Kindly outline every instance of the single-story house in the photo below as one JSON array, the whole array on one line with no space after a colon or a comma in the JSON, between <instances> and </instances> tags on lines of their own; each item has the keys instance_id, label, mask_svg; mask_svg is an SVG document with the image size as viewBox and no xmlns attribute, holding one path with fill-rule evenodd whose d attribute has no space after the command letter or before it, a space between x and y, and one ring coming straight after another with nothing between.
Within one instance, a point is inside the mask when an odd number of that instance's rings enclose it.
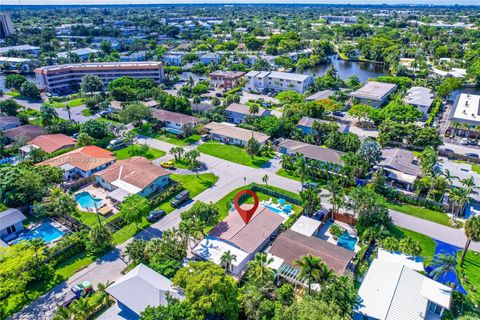
<instances>
[{"instance_id":1,"label":"single-story house","mask_svg":"<svg viewBox=\"0 0 480 320\"><path fill-rule=\"evenodd\" d=\"M231 263L229 267L229 272L235 275L241 275L247 264L254 256L268 244L271 236L277 233L284 220L282 216L273 212L264 206L260 204L248 224L245 224L240 215L236 210L232 212L213 229L210 231L209 236L196 245L192 251L197 258L204 260L211 261L217 264L221 264L221 256L228 251L236 255L236 260ZM245 204L241 207L248 210L252 205Z\"/></svg>"},{"instance_id":2,"label":"single-story house","mask_svg":"<svg viewBox=\"0 0 480 320\"><path fill-rule=\"evenodd\" d=\"M206 129L214 140L229 144L244 146L247 142L252 137L256 140L262 145L271 138L268 135L258 132L237 127L232 124L227 123L223 122L223 123L212 122L204 126L204 129Z\"/></svg>"},{"instance_id":3,"label":"single-story house","mask_svg":"<svg viewBox=\"0 0 480 320\"><path fill-rule=\"evenodd\" d=\"M94 174L96 182L105 189L112 193L121 188L124 192L117 191L116 194L121 193L126 195L131 194L137 194L145 197L159 190L161 190L169 184L171 172L159 166L154 165L151 161L143 157L136 156L128 159L118 161L100 172ZM121 203L123 196L121 199L113 198Z\"/></svg>"},{"instance_id":4,"label":"single-story house","mask_svg":"<svg viewBox=\"0 0 480 320\"><path fill-rule=\"evenodd\" d=\"M46 134L46 132L44 128L39 126L33 125L31 125L27 124L29 125L24 125L6 130L4 131L4 135L7 137L10 142L14 140L16 136L17 137L24 136L27 140L27 141L31 140L37 137L38 136Z\"/></svg>"},{"instance_id":5,"label":"single-story house","mask_svg":"<svg viewBox=\"0 0 480 320\"><path fill-rule=\"evenodd\" d=\"M231 103L225 110L227 121L231 123L238 124L244 121L247 116L256 117L262 117L270 115L270 111L260 107L257 113L250 113L250 107L246 105L237 103Z\"/></svg>"},{"instance_id":6,"label":"single-story house","mask_svg":"<svg viewBox=\"0 0 480 320\"><path fill-rule=\"evenodd\" d=\"M164 306L168 305L167 296L179 300L183 300L184 296L179 289L175 288L170 280L143 264L140 264L111 285L105 291L117 300L117 305L106 311L109 316L100 316L100 319L106 319L110 318L119 319L139 319L142 312L148 307Z\"/></svg>"},{"instance_id":7,"label":"single-story house","mask_svg":"<svg viewBox=\"0 0 480 320\"><path fill-rule=\"evenodd\" d=\"M238 87L240 79L245 75L245 72L235 71L227 71L217 70L217 71L210 73L209 76L213 83L220 86L225 90L227 90Z\"/></svg>"},{"instance_id":8,"label":"single-story house","mask_svg":"<svg viewBox=\"0 0 480 320\"><path fill-rule=\"evenodd\" d=\"M325 123L330 123L330 121L308 117L302 117L302 119L298 122L297 126L303 133L308 134L312 134L314 130L313 131L313 126L314 122ZM349 126L345 124L341 123L337 123L339 127L338 130L339 133L345 133L349 132Z\"/></svg>"},{"instance_id":9,"label":"single-story house","mask_svg":"<svg viewBox=\"0 0 480 320\"><path fill-rule=\"evenodd\" d=\"M52 153L59 150L70 148L75 146L76 140L66 135L62 134L48 134L46 135L41 135L29 141L28 145L39 148L47 153Z\"/></svg>"},{"instance_id":10,"label":"single-story house","mask_svg":"<svg viewBox=\"0 0 480 320\"><path fill-rule=\"evenodd\" d=\"M0 239L7 241L13 239L18 232L24 229L23 225L23 221L27 219L23 213L17 209L10 208L0 212Z\"/></svg>"},{"instance_id":11,"label":"single-story house","mask_svg":"<svg viewBox=\"0 0 480 320\"><path fill-rule=\"evenodd\" d=\"M115 155L111 152L105 149L93 145L91 146L86 146L49 159L36 165L49 165L60 168L64 170L64 179L67 180L79 178L86 178L91 176L95 173L105 169L116 161Z\"/></svg>"},{"instance_id":12,"label":"single-story house","mask_svg":"<svg viewBox=\"0 0 480 320\"><path fill-rule=\"evenodd\" d=\"M302 142L289 139L281 139L276 141L276 146L279 152L283 154L288 154L293 155L298 153L303 155L306 159L319 161L324 163L328 163L336 165L342 165L341 157L344 153L340 151L322 147L315 145L307 144Z\"/></svg>"},{"instance_id":13,"label":"single-story house","mask_svg":"<svg viewBox=\"0 0 480 320\"><path fill-rule=\"evenodd\" d=\"M153 117L159 121L161 125L165 127L167 131L176 134L182 134L187 131L192 131L196 125L200 120L196 117L166 110L161 109L153 112Z\"/></svg>"},{"instance_id":14,"label":"single-story house","mask_svg":"<svg viewBox=\"0 0 480 320\"><path fill-rule=\"evenodd\" d=\"M406 95L403 100L406 103L415 107L424 114L424 119L428 118L428 112L434 100L434 94L432 90L428 88L422 87L411 87L406 93Z\"/></svg>"},{"instance_id":15,"label":"single-story house","mask_svg":"<svg viewBox=\"0 0 480 320\"><path fill-rule=\"evenodd\" d=\"M373 107L380 107L387 99L391 94L395 92L398 86L395 84L372 81L368 81L364 86L357 90L349 94L350 97L359 99L361 103L369 105Z\"/></svg>"},{"instance_id":16,"label":"single-story house","mask_svg":"<svg viewBox=\"0 0 480 320\"><path fill-rule=\"evenodd\" d=\"M309 254L316 257L320 257L323 262L338 275L343 275L355 254L355 252L331 243L314 236L308 236L292 230L288 229L279 235L269 250L268 253L283 262L277 271L278 275L296 283L301 283L301 279L297 279L299 271L295 265L295 260Z\"/></svg>"},{"instance_id":17,"label":"single-story house","mask_svg":"<svg viewBox=\"0 0 480 320\"><path fill-rule=\"evenodd\" d=\"M91 55L100 52L100 50L89 48L79 48L81 49L76 49L69 51L61 52L56 55L60 58L68 58L73 54L78 56L80 60L84 61L88 59Z\"/></svg>"},{"instance_id":18,"label":"single-story house","mask_svg":"<svg viewBox=\"0 0 480 320\"><path fill-rule=\"evenodd\" d=\"M412 152L404 149L396 148L388 148L382 150L382 156L380 161L377 166L383 168L387 175L388 179L397 185L411 191L415 181L422 173L419 165Z\"/></svg>"},{"instance_id":19,"label":"single-story house","mask_svg":"<svg viewBox=\"0 0 480 320\"><path fill-rule=\"evenodd\" d=\"M452 289L421 274L401 264L383 260L374 259L358 291L359 301L356 307L355 313L368 319L383 319L387 320L406 319L413 320L436 319L441 319L445 309L450 309L452 298Z\"/></svg>"},{"instance_id":20,"label":"single-story house","mask_svg":"<svg viewBox=\"0 0 480 320\"><path fill-rule=\"evenodd\" d=\"M14 128L19 127L21 124L20 120L16 117L12 116L0 116L0 130L4 130L3 131Z\"/></svg>"}]
</instances>

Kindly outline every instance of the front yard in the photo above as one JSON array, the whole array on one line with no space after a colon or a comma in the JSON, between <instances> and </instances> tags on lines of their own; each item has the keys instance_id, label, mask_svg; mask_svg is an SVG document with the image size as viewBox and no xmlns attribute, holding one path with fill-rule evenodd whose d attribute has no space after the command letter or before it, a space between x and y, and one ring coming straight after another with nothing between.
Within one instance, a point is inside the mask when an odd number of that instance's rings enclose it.
<instances>
[{"instance_id":1,"label":"front yard","mask_svg":"<svg viewBox=\"0 0 480 320\"><path fill-rule=\"evenodd\" d=\"M200 145L197 149L201 152L212 156L243 165L248 166L255 168L260 168L272 158L272 156L268 157L256 156L252 158L246 152L244 148L232 145L225 144L218 142L214 141L210 141Z\"/></svg>"},{"instance_id":2,"label":"front yard","mask_svg":"<svg viewBox=\"0 0 480 320\"><path fill-rule=\"evenodd\" d=\"M467 252L465 257L463 266L460 266L459 260L463 251L459 250L457 254L458 262L456 267L456 271L459 278L460 282L464 288L467 292L466 301L467 302L464 306L465 315L470 315L473 317L479 317L480 313L480 253L475 252L471 250Z\"/></svg>"},{"instance_id":3,"label":"front yard","mask_svg":"<svg viewBox=\"0 0 480 320\"><path fill-rule=\"evenodd\" d=\"M128 147L114 151L115 155L118 160L122 160L130 158L134 156L142 156L150 160L153 160L162 157L166 154L164 151L149 147L144 150L143 150L141 145L130 145Z\"/></svg>"},{"instance_id":4,"label":"front yard","mask_svg":"<svg viewBox=\"0 0 480 320\"><path fill-rule=\"evenodd\" d=\"M173 134L163 134L158 132L154 132L154 128L150 131L146 131L141 129L135 129L138 134L162 141L179 146L185 147L193 144L197 142L202 138L199 134L193 134L190 136L182 139L177 137Z\"/></svg>"},{"instance_id":5,"label":"front yard","mask_svg":"<svg viewBox=\"0 0 480 320\"><path fill-rule=\"evenodd\" d=\"M387 203L388 208L392 210L397 211L426 220L427 220L443 225L450 227L453 227L450 220L449 216L445 213L425 208L421 207L414 206L406 204L401 204Z\"/></svg>"},{"instance_id":6,"label":"front yard","mask_svg":"<svg viewBox=\"0 0 480 320\"><path fill-rule=\"evenodd\" d=\"M297 181L299 181L301 180L294 172L285 170L286 169L280 168L276 173L277 175L290 179ZM314 179L308 178L307 178L306 177L305 182L312 182L316 183L320 186L325 186L326 184L327 183L323 180Z\"/></svg>"},{"instance_id":7,"label":"front yard","mask_svg":"<svg viewBox=\"0 0 480 320\"><path fill-rule=\"evenodd\" d=\"M435 252L436 244L433 239L426 235L410 230L402 228L397 226L393 226L390 230L395 238L400 239L404 237L409 237L419 242L422 248L421 256L425 257L424 265L428 264L433 257Z\"/></svg>"}]
</instances>

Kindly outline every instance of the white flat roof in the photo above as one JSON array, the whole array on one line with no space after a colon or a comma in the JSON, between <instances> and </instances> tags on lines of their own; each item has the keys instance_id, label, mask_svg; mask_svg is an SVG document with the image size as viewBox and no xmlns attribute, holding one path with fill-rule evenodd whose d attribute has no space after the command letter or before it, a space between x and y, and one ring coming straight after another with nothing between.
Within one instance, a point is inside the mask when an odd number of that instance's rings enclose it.
<instances>
[{"instance_id":1,"label":"white flat roof","mask_svg":"<svg viewBox=\"0 0 480 320\"><path fill-rule=\"evenodd\" d=\"M459 97L455 109L454 113L451 119L454 121L467 123L476 125L480 125L480 95L476 95L472 94L462 93Z\"/></svg>"},{"instance_id":2,"label":"white flat roof","mask_svg":"<svg viewBox=\"0 0 480 320\"><path fill-rule=\"evenodd\" d=\"M298 81L304 81L310 77L310 75L308 75L293 73L281 72L273 71L267 76L269 77L287 80Z\"/></svg>"},{"instance_id":3,"label":"white flat roof","mask_svg":"<svg viewBox=\"0 0 480 320\"><path fill-rule=\"evenodd\" d=\"M321 222L317 220L301 215L298 220L292 225L291 230L295 231L306 236L311 236L317 231L321 224Z\"/></svg>"},{"instance_id":4,"label":"white flat roof","mask_svg":"<svg viewBox=\"0 0 480 320\"><path fill-rule=\"evenodd\" d=\"M111 184L117 187L122 189L131 194L135 194L142 191L142 189L129 183L119 179L116 180L111 183Z\"/></svg>"},{"instance_id":5,"label":"white flat roof","mask_svg":"<svg viewBox=\"0 0 480 320\"><path fill-rule=\"evenodd\" d=\"M249 254L246 252L232 245L225 241L212 236L207 236L198 244L192 249L192 252L199 257L207 261L211 261L217 265L221 265L221 258L224 253L228 251L232 254L236 256L236 258L231 264L235 266L240 266L244 260L248 258Z\"/></svg>"},{"instance_id":6,"label":"white flat roof","mask_svg":"<svg viewBox=\"0 0 480 320\"><path fill-rule=\"evenodd\" d=\"M417 271L423 272L424 270L423 263L423 259L420 257L414 257L410 256L400 253L392 252L379 248L377 257L379 260L396 263L403 265Z\"/></svg>"}]
</instances>

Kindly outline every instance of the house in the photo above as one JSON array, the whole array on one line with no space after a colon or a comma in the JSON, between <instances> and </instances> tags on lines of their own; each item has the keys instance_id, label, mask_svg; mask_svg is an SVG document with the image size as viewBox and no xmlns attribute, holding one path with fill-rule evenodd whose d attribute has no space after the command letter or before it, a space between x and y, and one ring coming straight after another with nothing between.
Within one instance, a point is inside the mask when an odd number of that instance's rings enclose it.
<instances>
[{"instance_id":1,"label":"house","mask_svg":"<svg viewBox=\"0 0 480 320\"><path fill-rule=\"evenodd\" d=\"M0 64L12 71L17 70L21 72L30 72L31 70L31 64L33 64L35 60L26 58L8 57L0 57Z\"/></svg>"},{"instance_id":2,"label":"house","mask_svg":"<svg viewBox=\"0 0 480 320\"><path fill-rule=\"evenodd\" d=\"M245 224L240 215L237 211L232 212L213 229L210 231L209 236L201 241L192 251L197 258L204 260L211 261L217 264L221 265L221 257L225 252L229 251L237 256L237 259L228 266L229 272L235 275L241 275L247 264L254 256L268 244L271 236L277 233L284 220L282 216L273 212L264 206L260 204L248 224ZM252 205L245 204L241 207L248 210Z\"/></svg>"},{"instance_id":3,"label":"house","mask_svg":"<svg viewBox=\"0 0 480 320\"><path fill-rule=\"evenodd\" d=\"M344 274L350 262L355 255L354 251L349 250L316 237L312 236L308 236L289 229L279 235L271 247L267 252L271 255L279 262L276 270L278 275L293 283L304 284L302 280L298 278L299 270L295 264L295 260L299 259L304 256L309 254L313 256L318 257L333 271L338 275Z\"/></svg>"},{"instance_id":4,"label":"house","mask_svg":"<svg viewBox=\"0 0 480 320\"><path fill-rule=\"evenodd\" d=\"M428 88L422 87L411 87L406 93L406 95L403 100L406 103L415 107L424 114L424 119L428 118L428 112L434 100L434 94L432 90Z\"/></svg>"},{"instance_id":5,"label":"house","mask_svg":"<svg viewBox=\"0 0 480 320\"><path fill-rule=\"evenodd\" d=\"M183 57L183 53L179 52L171 52L163 56L163 61L166 65L173 66L180 66L182 65Z\"/></svg>"},{"instance_id":6,"label":"house","mask_svg":"<svg viewBox=\"0 0 480 320\"><path fill-rule=\"evenodd\" d=\"M83 61L87 60L90 56L99 52L101 52L99 50L90 48L79 48L81 49L76 49L68 51L58 53L58 57L61 58L65 58L67 59L74 55L78 56L81 61Z\"/></svg>"},{"instance_id":7,"label":"house","mask_svg":"<svg viewBox=\"0 0 480 320\"><path fill-rule=\"evenodd\" d=\"M39 148L47 153L52 153L56 151L64 149L71 148L75 146L76 140L66 135L62 134L49 134L45 135L41 135L29 141L28 145Z\"/></svg>"},{"instance_id":8,"label":"house","mask_svg":"<svg viewBox=\"0 0 480 320\"><path fill-rule=\"evenodd\" d=\"M369 319L383 319L387 320L406 319L413 320L436 319L441 319L445 309L450 309L452 298L452 289L425 276L420 273L415 271L404 265L384 260L374 259L358 291L359 301L355 311L361 317Z\"/></svg>"},{"instance_id":9,"label":"house","mask_svg":"<svg viewBox=\"0 0 480 320\"><path fill-rule=\"evenodd\" d=\"M169 184L171 172L159 166L154 165L151 161L143 157L136 156L128 159L118 161L107 168L99 172L94 174L96 182L105 189L112 192L118 189L123 189L114 193L121 194L123 198L119 199L115 197L112 198L121 202L126 195L135 194L145 197L159 190L161 190Z\"/></svg>"},{"instance_id":10,"label":"house","mask_svg":"<svg viewBox=\"0 0 480 320\"><path fill-rule=\"evenodd\" d=\"M213 140L219 141L223 143L232 144L234 145L245 146L250 138L254 138L256 140L262 145L269 140L269 136L262 133L258 132L237 127L231 124L223 122L223 123L212 122L204 126L204 127L209 133Z\"/></svg>"},{"instance_id":11,"label":"house","mask_svg":"<svg viewBox=\"0 0 480 320\"><path fill-rule=\"evenodd\" d=\"M328 90L322 90L310 96L305 99L307 101L317 101L327 99L331 97L335 92L336 91Z\"/></svg>"},{"instance_id":12,"label":"house","mask_svg":"<svg viewBox=\"0 0 480 320\"><path fill-rule=\"evenodd\" d=\"M21 124L20 120L16 117L12 116L0 116L0 130L4 131L10 129L15 128L20 126Z\"/></svg>"},{"instance_id":13,"label":"house","mask_svg":"<svg viewBox=\"0 0 480 320\"><path fill-rule=\"evenodd\" d=\"M411 151L398 148L390 148L382 150L382 158L377 166L383 168L387 175L387 178L393 182L396 185L411 191L413 188L414 183L417 177L421 176L421 170L416 159Z\"/></svg>"},{"instance_id":14,"label":"house","mask_svg":"<svg viewBox=\"0 0 480 320\"><path fill-rule=\"evenodd\" d=\"M0 212L0 240L2 239L6 242L14 238L16 234L24 229L23 225L23 221L27 219L23 213L18 210L19 209L10 208Z\"/></svg>"},{"instance_id":15,"label":"house","mask_svg":"<svg viewBox=\"0 0 480 320\"><path fill-rule=\"evenodd\" d=\"M224 90L229 90L233 88L235 88L239 86L240 79L245 75L245 72L233 71L225 71L217 70L217 71L210 73L209 76L213 83L219 86L223 87Z\"/></svg>"},{"instance_id":16,"label":"house","mask_svg":"<svg viewBox=\"0 0 480 320\"><path fill-rule=\"evenodd\" d=\"M3 56L10 51L20 51L34 56L38 56L40 53L40 47L33 46L29 45L18 45L16 46L1 47L0 50L0 56Z\"/></svg>"},{"instance_id":17,"label":"house","mask_svg":"<svg viewBox=\"0 0 480 320\"><path fill-rule=\"evenodd\" d=\"M124 55L120 57L120 61L126 62L145 61L145 59L146 51L137 51L139 52L134 52L128 55Z\"/></svg>"},{"instance_id":18,"label":"house","mask_svg":"<svg viewBox=\"0 0 480 320\"><path fill-rule=\"evenodd\" d=\"M379 107L384 104L387 99L391 94L395 92L398 86L395 84L372 81L368 81L364 86L357 90L349 94L350 97L359 99L361 103L369 105L373 107Z\"/></svg>"},{"instance_id":19,"label":"house","mask_svg":"<svg viewBox=\"0 0 480 320\"><path fill-rule=\"evenodd\" d=\"M237 103L232 103L225 109L226 117L227 121L231 123L238 124L244 121L247 116L256 117L264 117L270 115L270 111L260 107L257 113L254 114L250 112L250 107L246 105Z\"/></svg>"},{"instance_id":20,"label":"house","mask_svg":"<svg viewBox=\"0 0 480 320\"><path fill-rule=\"evenodd\" d=\"M64 171L64 179L67 180L78 178L87 178L100 171L106 168L115 162L116 159L113 153L105 149L93 145L91 146L86 146L49 159L36 165L48 165L60 168Z\"/></svg>"},{"instance_id":21,"label":"house","mask_svg":"<svg viewBox=\"0 0 480 320\"><path fill-rule=\"evenodd\" d=\"M322 223L318 220L313 219L309 217L302 215L297 220L291 227L290 230L297 232L306 236L314 236L318 231Z\"/></svg>"},{"instance_id":22,"label":"house","mask_svg":"<svg viewBox=\"0 0 480 320\"><path fill-rule=\"evenodd\" d=\"M167 296L179 300L183 300L184 296L180 290L174 287L171 281L162 275L156 272L143 264L139 264L138 266L116 281L105 290L108 294L115 298L117 305L106 311L99 319L139 319L142 312L148 307L164 306L168 305Z\"/></svg>"},{"instance_id":23,"label":"house","mask_svg":"<svg viewBox=\"0 0 480 320\"><path fill-rule=\"evenodd\" d=\"M300 93L304 93L313 80L311 75L271 71L273 72L259 71L251 71L246 74L247 82L246 86L249 91L272 91L276 92L292 90Z\"/></svg>"},{"instance_id":24,"label":"house","mask_svg":"<svg viewBox=\"0 0 480 320\"><path fill-rule=\"evenodd\" d=\"M314 160L335 165L342 165L341 157L344 153L340 151L335 150L305 143L289 139L281 139L276 141L276 146L280 153L285 154L293 155L298 153L302 155L309 160Z\"/></svg>"},{"instance_id":25,"label":"house","mask_svg":"<svg viewBox=\"0 0 480 320\"><path fill-rule=\"evenodd\" d=\"M199 121L199 118L193 116L187 115L180 113L160 109L153 112L153 117L158 120L159 123L166 128L167 131L174 134L185 134L190 135L193 130Z\"/></svg>"},{"instance_id":26,"label":"house","mask_svg":"<svg viewBox=\"0 0 480 320\"><path fill-rule=\"evenodd\" d=\"M310 134L314 133L313 126L314 122L325 123L332 123L332 122L324 120L308 117L302 117L302 118L298 123L296 127L303 131L302 132L306 134ZM345 124L341 123L337 123L339 127L338 128L338 132L341 133L348 133L349 131L349 126Z\"/></svg>"},{"instance_id":27,"label":"house","mask_svg":"<svg viewBox=\"0 0 480 320\"><path fill-rule=\"evenodd\" d=\"M220 61L220 57L218 54L212 53L207 53L201 56L200 57L200 62L205 65L214 64L218 64Z\"/></svg>"},{"instance_id":28,"label":"house","mask_svg":"<svg viewBox=\"0 0 480 320\"><path fill-rule=\"evenodd\" d=\"M23 125L21 126L9 129L4 131L4 135L7 137L10 142L14 140L17 137L23 137L27 139L27 141L31 140L38 136L46 134L46 132L44 128L39 126L33 125Z\"/></svg>"}]
</instances>

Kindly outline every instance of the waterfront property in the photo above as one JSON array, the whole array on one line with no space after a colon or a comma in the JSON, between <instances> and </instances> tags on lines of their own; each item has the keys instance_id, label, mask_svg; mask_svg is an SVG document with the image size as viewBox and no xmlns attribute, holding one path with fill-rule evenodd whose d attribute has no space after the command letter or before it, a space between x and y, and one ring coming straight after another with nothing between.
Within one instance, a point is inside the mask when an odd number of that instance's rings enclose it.
<instances>
[{"instance_id":1,"label":"waterfront property","mask_svg":"<svg viewBox=\"0 0 480 320\"><path fill-rule=\"evenodd\" d=\"M245 72L233 71L227 71L217 70L217 71L210 73L209 76L213 83L218 86L224 88L222 89L227 90L238 87L240 79L245 75Z\"/></svg>"},{"instance_id":2,"label":"waterfront property","mask_svg":"<svg viewBox=\"0 0 480 320\"><path fill-rule=\"evenodd\" d=\"M153 112L153 116L167 131L167 132L179 135L190 135L195 127L199 121L199 118L193 116L187 115L180 113L160 109Z\"/></svg>"},{"instance_id":3,"label":"waterfront property","mask_svg":"<svg viewBox=\"0 0 480 320\"><path fill-rule=\"evenodd\" d=\"M274 91L276 92L292 90L300 93L304 93L313 80L312 76L308 75L292 73L272 71L273 72L259 71L251 71L246 74L247 82L246 89L253 91Z\"/></svg>"},{"instance_id":4,"label":"waterfront property","mask_svg":"<svg viewBox=\"0 0 480 320\"><path fill-rule=\"evenodd\" d=\"M222 123L212 122L204 126L211 136L213 140L219 141L223 143L244 146L250 138L254 138L256 140L262 145L269 140L269 136L259 132L254 131L236 127L234 125L227 123Z\"/></svg>"},{"instance_id":5,"label":"waterfront property","mask_svg":"<svg viewBox=\"0 0 480 320\"><path fill-rule=\"evenodd\" d=\"M113 153L105 149L95 146L85 146L58 156L37 164L38 165L49 165L61 168L64 172L64 180L75 180L79 178L87 178L91 176L95 173L106 168L115 162L116 159Z\"/></svg>"},{"instance_id":6,"label":"waterfront property","mask_svg":"<svg viewBox=\"0 0 480 320\"><path fill-rule=\"evenodd\" d=\"M374 259L361 285L358 293L359 297L359 302L355 311L358 314L369 319L401 319L422 320L441 319L444 311L450 309L452 298L452 288L439 283L406 266L401 264L383 260Z\"/></svg>"},{"instance_id":7,"label":"waterfront property","mask_svg":"<svg viewBox=\"0 0 480 320\"><path fill-rule=\"evenodd\" d=\"M385 103L387 99L391 94L395 92L398 86L395 84L372 81L368 81L364 86L357 90L349 94L350 97L355 98L360 100L360 103L370 105L373 107L379 107Z\"/></svg>"},{"instance_id":8,"label":"waterfront property","mask_svg":"<svg viewBox=\"0 0 480 320\"><path fill-rule=\"evenodd\" d=\"M225 110L227 121L236 124L243 122L247 116L254 117L262 117L270 115L270 111L260 107L257 113L250 113L250 107L246 105L237 103L231 103Z\"/></svg>"},{"instance_id":9,"label":"waterfront property","mask_svg":"<svg viewBox=\"0 0 480 320\"><path fill-rule=\"evenodd\" d=\"M106 88L108 83L120 77L127 76L134 78L145 78L152 79L157 83L162 82L164 77L163 66L161 62L150 61L148 62L109 62L87 63L56 65L41 67L34 70L36 77L36 82L42 90L58 93L64 93L73 91L80 83L84 75L91 74L99 76Z\"/></svg>"}]
</instances>

